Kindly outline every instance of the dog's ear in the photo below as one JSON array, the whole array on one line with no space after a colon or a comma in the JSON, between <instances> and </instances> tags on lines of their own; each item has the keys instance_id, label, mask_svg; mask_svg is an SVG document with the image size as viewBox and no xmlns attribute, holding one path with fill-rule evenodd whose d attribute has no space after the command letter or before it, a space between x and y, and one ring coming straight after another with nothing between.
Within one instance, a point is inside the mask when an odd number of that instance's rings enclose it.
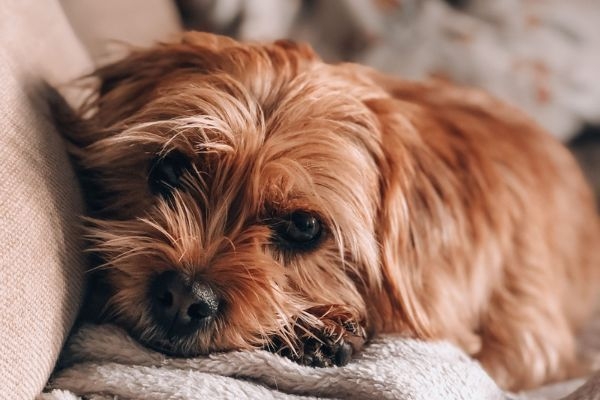
<instances>
[{"instance_id":1,"label":"dog's ear","mask_svg":"<svg viewBox=\"0 0 600 400\"><path fill-rule=\"evenodd\" d=\"M143 103L145 95L153 89L159 81L169 75L185 70L203 72L214 68L218 58L215 54L227 48L239 47L240 43L228 37L213 34L198 32L186 32L180 36L178 41L170 43L162 43L148 49L141 49L133 50L127 57L98 69L94 75L100 80L99 95L103 98L103 103L114 102L115 98L125 98L128 104Z\"/></svg>"},{"instance_id":2,"label":"dog's ear","mask_svg":"<svg viewBox=\"0 0 600 400\"><path fill-rule=\"evenodd\" d=\"M312 60L318 58L309 46L285 40L275 42L273 45L246 45L228 37L200 32L189 32L182 34L178 42L161 44L149 49L134 51L126 58L98 69L95 74L101 83L98 91L97 108L97 116L101 125L108 126L131 115L149 101L159 82L188 73L197 74L219 73L224 72L237 76L242 75L253 64L249 61L254 57L270 58L274 64L276 59L275 52L286 52L288 57L279 57L287 62L294 59Z\"/></svg>"},{"instance_id":3,"label":"dog's ear","mask_svg":"<svg viewBox=\"0 0 600 400\"><path fill-rule=\"evenodd\" d=\"M389 303L390 308L399 310L410 331L423 338L434 337L442 327L433 321L441 321L452 326L454 313L446 315L437 315L441 310L431 309L430 305L441 302L431 296L440 296L441 289L433 286L444 280L443 274L448 272L437 270L441 258L459 256L454 252L458 250L448 243L448 238L464 238L465 221L457 220L456 208L463 207L465 193L460 191L456 171L466 167L465 160L455 157L457 153L470 151L467 145L448 133L463 129L462 125L474 124L474 117L464 121L457 120L470 113L451 100L461 94L443 82L411 82L385 76L369 69L363 69L375 85L386 93L384 97L365 102L379 120L383 158L379 163L381 171L381 199L378 219L378 239L381 250L381 264L385 285L391 285L384 291L388 297L384 303ZM459 248L465 248L468 244L463 243ZM446 98L437 103L438 98Z\"/></svg>"},{"instance_id":4,"label":"dog's ear","mask_svg":"<svg viewBox=\"0 0 600 400\"><path fill-rule=\"evenodd\" d=\"M495 215L488 214L484 205L492 203L494 175L485 162L481 162L478 148L471 143L472 133L466 135L466 130L489 130L492 126L496 133L506 128L484 110L497 109L502 106L478 92L434 81L422 83L408 82L379 75L372 80L387 93L386 97L365 102L379 120L383 158L379 163L381 172L381 198L377 225L381 256L381 266L384 277L383 304L391 310L400 310L402 320L408 324L407 328L421 338L434 338L444 331L460 332L454 339L465 348L477 349L480 344L479 338L466 327L458 311L451 308L457 302L447 300L454 296L467 299L470 294L459 291L461 287L468 287L471 278L460 266L475 254L478 240L485 236L485 227L492 223L500 223ZM450 258L459 267L455 269L443 268ZM468 299L465 306L471 307L478 299ZM477 134L478 141L491 135ZM448 285L449 279L461 284Z\"/></svg>"},{"instance_id":5,"label":"dog's ear","mask_svg":"<svg viewBox=\"0 0 600 400\"><path fill-rule=\"evenodd\" d=\"M184 34L177 43L160 44L148 49L132 49L126 57L101 67L88 76L75 83L90 93L82 105L75 110L57 97L51 103L54 117L61 132L70 143L77 147L84 147L110 134L110 127L124 121L147 103L161 80L183 71L202 71L210 67L212 54L227 44L234 45L235 41L213 35L205 34Z\"/></svg>"},{"instance_id":6,"label":"dog's ear","mask_svg":"<svg viewBox=\"0 0 600 400\"><path fill-rule=\"evenodd\" d=\"M237 42L232 39L216 35L194 32L182 34L178 42L160 44L151 48L134 50L126 57L118 61L102 67L93 74L100 81L95 104L95 118L98 125L105 127L124 120L149 102L155 90L160 82L176 76L188 73L206 73L218 68L219 61L223 59L219 53L226 48L240 46Z\"/></svg>"},{"instance_id":7,"label":"dog's ear","mask_svg":"<svg viewBox=\"0 0 600 400\"><path fill-rule=\"evenodd\" d=\"M66 129L70 140L81 145L87 145L102 137L106 129L117 123L125 121L153 98L159 85L173 78L184 78L186 74L228 73L237 76L245 75L253 65L281 65L281 74L284 74L284 67L297 66L300 62L311 61L318 58L309 45L287 41L278 41L270 45L244 44L227 37L202 32L188 32L181 35L177 42L163 43L147 49L134 49L125 58L99 68L89 77L97 81L93 96L77 113L81 119L88 119L88 130ZM70 118L66 122L71 123L74 121Z\"/></svg>"},{"instance_id":8,"label":"dog's ear","mask_svg":"<svg viewBox=\"0 0 600 400\"><path fill-rule=\"evenodd\" d=\"M421 212L425 205L418 192L423 189L415 187L421 166L414 156L419 153L419 137L409 118L405 114L397 112L399 105L395 99L367 100L366 105L376 114L381 130L382 158L379 162L380 174L380 189L381 195L376 232L380 246L380 265L382 272L382 284L379 303L382 310L381 314L392 317L392 310L400 310L409 331L416 333L420 337L428 337L432 335L427 313L421 300L422 280L421 262L419 258L420 232L423 221L415 219L414 214ZM428 218L425 214L420 218Z\"/></svg>"}]
</instances>

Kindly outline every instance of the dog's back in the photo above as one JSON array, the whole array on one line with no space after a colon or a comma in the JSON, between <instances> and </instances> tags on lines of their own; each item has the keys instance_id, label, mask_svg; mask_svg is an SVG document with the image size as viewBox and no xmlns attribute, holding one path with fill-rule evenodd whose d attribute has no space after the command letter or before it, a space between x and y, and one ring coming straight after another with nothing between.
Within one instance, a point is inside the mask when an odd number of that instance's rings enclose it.
<instances>
[{"instance_id":1,"label":"dog's back","mask_svg":"<svg viewBox=\"0 0 600 400\"><path fill-rule=\"evenodd\" d=\"M373 73L373 78L393 96L394 100L374 105L384 125L388 124L383 146L397 165L399 181L406 182L407 170L413 175L402 189L411 217L407 230L412 237L404 252L385 266L389 269L406 268L404 257L416 263L412 268L419 273L420 291L409 283L395 281L397 301L404 304L407 290L417 298L412 309L401 310L404 315L414 315L412 328L420 336L450 338L478 358L504 387L528 387L549 380L564 378L576 370L574 333L589 314L596 300L600 283L599 222L592 193L574 159L567 149L516 110L476 90L459 88L442 82L412 83L390 79ZM413 134L393 120L394 109L402 109ZM393 153L399 142L412 144L398 154ZM399 330L393 323L383 329ZM387 272L391 279L398 274Z\"/></svg>"}]
</instances>

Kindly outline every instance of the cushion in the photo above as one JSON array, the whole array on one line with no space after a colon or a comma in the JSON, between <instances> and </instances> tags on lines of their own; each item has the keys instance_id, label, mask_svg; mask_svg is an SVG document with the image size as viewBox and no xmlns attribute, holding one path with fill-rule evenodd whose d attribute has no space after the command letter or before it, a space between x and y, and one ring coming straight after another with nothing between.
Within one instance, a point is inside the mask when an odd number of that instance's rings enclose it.
<instances>
[{"instance_id":1,"label":"cushion","mask_svg":"<svg viewBox=\"0 0 600 400\"><path fill-rule=\"evenodd\" d=\"M57 0L3 0L0 11L0 289L0 397L19 399L33 398L42 390L53 368L62 345L71 327L81 302L84 283L84 268L77 217L82 211L80 193L61 138L53 126L44 97L44 81L54 85L59 85L89 70L91 63L85 51L74 35Z\"/></svg>"},{"instance_id":2,"label":"cushion","mask_svg":"<svg viewBox=\"0 0 600 400\"><path fill-rule=\"evenodd\" d=\"M175 2L171 0L105 0L101 1L93 0L61 0L64 10L74 29L90 53L92 58L96 64L102 64L120 57L127 49L127 45L148 46L157 41L164 41L181 31L181 24Z\"/></svg>"}]
</instances>

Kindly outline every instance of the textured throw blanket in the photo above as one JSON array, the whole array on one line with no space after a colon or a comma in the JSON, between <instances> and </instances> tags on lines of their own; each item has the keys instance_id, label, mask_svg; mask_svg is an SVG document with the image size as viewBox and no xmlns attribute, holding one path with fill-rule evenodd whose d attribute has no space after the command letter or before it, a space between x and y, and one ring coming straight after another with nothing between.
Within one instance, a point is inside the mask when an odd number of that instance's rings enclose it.
<instances>
[{"instance_id":1,"label":"textured throw blanket","mask_svg":"<svg viewBox=\"0 0 600 400\"><path fill-rule=\"evenodd\" d=\"M223 353L192 359L171 358L144 348L131 339L120 329L111 325L89 326L80 328L67 344L59 368L49 383L47 391L39 396L39 400L110 399L237 399L313 399L317 398L450 400L455 399L511 399L526 400L559 399L577 389L585 381L575 380L547 387L530 393L510 394L502 392L479 365L449 343L427 343L395 336L383 336L374 340L348 366L332 368L313 368L300 366L288 360L264 351ZM567 399L600 399L600 375Z\"/></svg>"}]
</instances>

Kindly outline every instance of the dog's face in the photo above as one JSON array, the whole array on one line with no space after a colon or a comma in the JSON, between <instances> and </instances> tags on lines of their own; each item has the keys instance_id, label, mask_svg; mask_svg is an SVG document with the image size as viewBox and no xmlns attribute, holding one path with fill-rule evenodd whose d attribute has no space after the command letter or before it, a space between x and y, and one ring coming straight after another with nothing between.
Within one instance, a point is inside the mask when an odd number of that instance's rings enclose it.
<instances>
[{"instance_id":1,"label":"dog's face","mask_svg":"<svg viewBox=\"0 0 600 400\"><path fill-rule=\"evenodd\" d=\"M365 103L377 94L377 89L356 77L352 70L320 63L308 49L283 42L267 46L247 45L207 35L190 34L181 42L138 53L98 71L102 84L91 115L73 130L73 153L94 195L89 234L93 250L102 261L98 269L111 290L104 308L105 317L126 326L142 342L166 352L187 355L227 349L263 346L274 335L292 340L293 321L318 324L319 318L305 310L324 305L343 305L360 319L365 319L364 289L380 281L376 219L379 211L381 142L377 118Z\"/></svg>"}]
</instances>

